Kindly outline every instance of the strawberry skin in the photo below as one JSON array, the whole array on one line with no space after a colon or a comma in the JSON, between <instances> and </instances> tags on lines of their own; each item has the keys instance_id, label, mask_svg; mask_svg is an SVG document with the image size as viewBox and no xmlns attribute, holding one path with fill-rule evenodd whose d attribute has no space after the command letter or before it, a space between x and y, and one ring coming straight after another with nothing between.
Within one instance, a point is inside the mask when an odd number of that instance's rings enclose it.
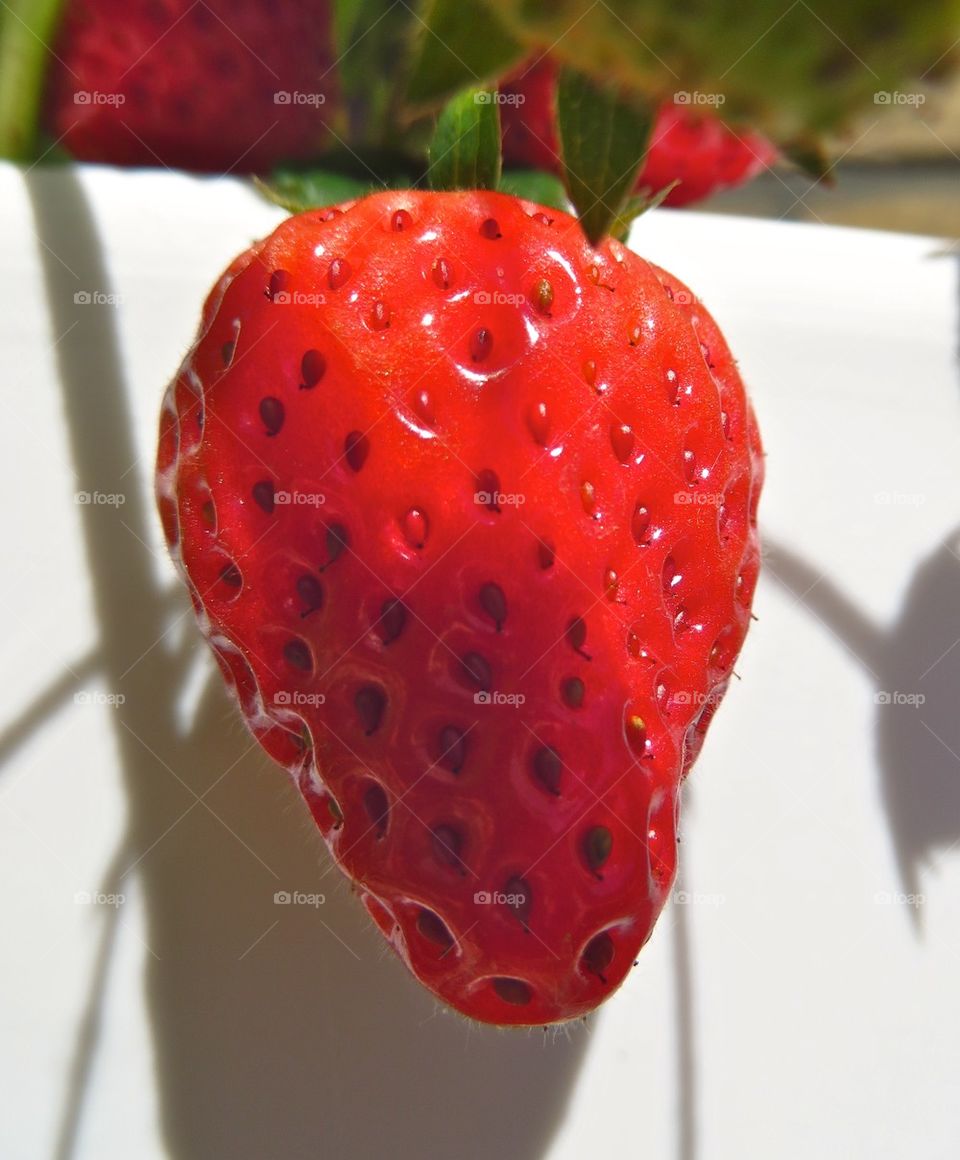
<instances>
[{"instance_id":1,"label":"strawberry skin","mask_svg":"<svg viewBox=\"0 0 960 1160\"><path fill-rule=\"evenodd\" d=\"M334 856L396 953L436 996L469 1017L497 1024L545 1024L589 1013L619 985L652 930L675 875L678 788L724 689L746 632L759 561L755 519L763 467L757 427L733 360L715 322L683 285L612 240L593 249L572 217L503 194L403 191L292 217L233 263L206 302L198 338L169 391L162 412L157 489L164 530L208 639L254 735L294 778Z\"/></svg>"},{"instance_id":2,"label":"strawberry skin","mask_svg":"<svg viewBox=\"0 0 960 1160\"><path fill-rule=\"evenodd\" d=\"M68 0L51 61L44 117L45 129L77 159L125 165L161 165L213 172L265 170L278 161L313 156L326 141L324 122L334 98L330 0L286 0L281 5L252 0Z\"/></svg>"},{"instance_id":3,"label":"strawberry skin","mask_svg":"<svg viewBox=\"0 0 960 1160\"><path fill-rule=\"evenodd\" d=\"M696 107L669 102L659 106L647 155L635 188L655 195L676 181L681 182L662 200L664 205L678 207L698 202L721 190L744 185L775 162L778 150L764 137L751 131L730 128L716 115ZM500 91L509 99L500 106L505 161L513 165L559 172L561 165L555 125L556 65L550 58L543 58L531 66L522 68L502 85Z\"/></svg>"}]
</instances>

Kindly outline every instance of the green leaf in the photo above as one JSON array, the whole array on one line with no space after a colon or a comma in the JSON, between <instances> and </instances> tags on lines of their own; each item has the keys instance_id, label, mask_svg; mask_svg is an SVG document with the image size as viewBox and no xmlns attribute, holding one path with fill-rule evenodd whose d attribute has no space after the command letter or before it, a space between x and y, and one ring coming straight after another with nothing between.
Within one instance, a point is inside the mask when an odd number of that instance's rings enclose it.
<instances>
[{"instance_id":1,"label":"green leaf","mask_svg":"<svg viewBox=\"0 0 960 1160\"><path fill-rule=\"evenodd\" d=\"M294 213L337 204L363 195L370 191L372 183L327 170L312 169L308 170L277 169L266 183L255 177L254 182L259 192L268 200Z\"/></svg>"},{"instance_id":2,"label":"green leaf","mask_svg":"<svg viewBox=\"0 0 960 1160\"><path fill-rule=\"evenodd\" d=\"M960 0L928 0L911 4L901 0L848 0L830 5L772 0L605 0L590 4L577 0L485 0L511 32L533 52L548 46L553 59L596 77L599 83L615 82L645 95L649 101L669 101L683 96L730 121L741 120L781 145L804 133L819 136L844 126L858 109L870 110L885 93L917 91L919 77L928 79L957 63Z\"/></svg>"},{"instance_id":3,"label":"green leaf","mask_svg":"<svg viewBox=\"0 0 960 1160\"><path fill-rule=\"evenodd\" d=\"M336 70L347 122L343 129L351 143L383 144L391 140L419 24L415 8L421 0L335 0L333 19L337 57Z\"/></svg>"},{"instance_id":4,"label":"green leaf","mask_svg":"<svg viewBox=\"0 0 960 1160\"><path fill-rule=\"evenodd\" d=\"M630 228L636 218L661 205L669 195L681 183L678 179L673 181L655 193L644 192L635 195L631 195L608 229L608 233L613 237L625 243L629 234Z\"/></svg>"},{"instance_id":5,"label":"green leaf","mask_svg":"<svg viewBox=\"0 0 960 1160\"><path fill-rule=\"evenodd\" d=\"M429 180L433 189L496 189L500 180L501 164L501 137L499 108L489 91L470 89L456 96L445 106L439 117L430 148Z\"/></svg>"},{"instance_id":6,"label":"green leaf","mask_svg":"<svg viewBox=\"0 0 960 1160\"><path fill-rule=\"evenodd\" d=\"M572 207L565 190L563 183L556 175L538 170L512 170L502 174L498 187L500 191L530 201L568 213L572 212Z\"/></svg>"},{"instance_id":7,"label":"green leaf","mask_svg":"<svg viewBox=\"0 0 960 1160\"><path fill-rule=\"evenodd\" d=\"M645 156L653 123L654 111L627 102L616 92L571 69L563 69L560 74L557 93L557 119L566 188L588 238L595 244L607 234L630 198Z\"/></svg>"},{"instance_id":8,"label":"green leaf","mask_svg":"<svg viewBox=\"0 0 960 1160\"><path fill-rule=\"evenodd\" d=\"M528 50L509 33L492 7L466 3L462 0L426 0L418 34L418 45L411 68L406 93L408 103L414 107L436 106L463 87L496 82L525 56Z\"/></svg>"},{"instance_id":9,"label":"green leaf","mask_svg":"<svg viewBox=\"0 0 960 1160\"><path fill-rule=\"evenodd\" d=\"M34 157L44 80L51 57L48 47L55 33L63 0L7 0L0 10L0 156L22 160Z\"/></svg>"}]
</instances>

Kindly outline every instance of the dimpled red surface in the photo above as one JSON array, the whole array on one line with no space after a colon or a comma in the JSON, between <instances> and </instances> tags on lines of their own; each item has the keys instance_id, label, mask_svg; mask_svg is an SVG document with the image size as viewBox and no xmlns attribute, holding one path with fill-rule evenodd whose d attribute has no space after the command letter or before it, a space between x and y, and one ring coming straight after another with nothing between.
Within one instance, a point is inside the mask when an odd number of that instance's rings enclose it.
<instances>
[{"instance_id":1,"label":"dimpled red surface","mask_svg":"<svg viewBox=\"0 0 960 1160\"><path fill-rule=\"evenodd\" d=\"M756 510L763 471L757 429L731 354L710 315L683 285L612 240L594 249L565 214L498 194L391 192L290 219L233 264L207 299L200 334L164 402L157 493L168 540L190 586L198 616L251 728L266 749L293 774L332 852L395 951L437 997L475 1019L504 1024L546 1024L590 1012L621 983L653 927L675 876L678 788L730 676L747 627L758 565Z\"/></svg>"}]
</instances>

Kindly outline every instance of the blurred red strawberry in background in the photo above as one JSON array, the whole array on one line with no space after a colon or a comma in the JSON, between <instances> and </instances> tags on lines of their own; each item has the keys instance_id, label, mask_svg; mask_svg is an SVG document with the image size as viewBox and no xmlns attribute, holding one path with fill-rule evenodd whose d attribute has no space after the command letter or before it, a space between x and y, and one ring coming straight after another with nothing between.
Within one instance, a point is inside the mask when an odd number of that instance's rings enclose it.
<instances>
[{"instance_id":1,"label":"blurred red strawberry in background","mask_svg":"<svg viewBox=\"0 0 960 1160\"><path fill-rule=\"evenodd\" d=\"M315 156L326 141L325 121L336 95L330 0L140 0L68 0L57 37L47 82L44 122L47 130L74 158L125 165L161 165L207 172L265 171L278 161Z\"/></svg>"},{"instance_id":2,"label":"blurred red strawberry in background","mask_svg":"<svg viewBox=\"0 0 960 1160\"><path fill-rule=\"evenodd\" d=\"M334 115L338 94L331 0L67 0L47 81L44 122L49 134L76 159L124 165L161 165L204 172L266 172L280 162L315 159L331 141L326 122ZM679 180L664 203L682 206L752 179L777 157L776 149L760 134L732 130L711 111L673 103L661 106L638 187L656 193ZM501 104L506 165L559 171L554 111L556 64L546 57L515 72L500 89L511 100Z\"/></svg>"}]
</instances>

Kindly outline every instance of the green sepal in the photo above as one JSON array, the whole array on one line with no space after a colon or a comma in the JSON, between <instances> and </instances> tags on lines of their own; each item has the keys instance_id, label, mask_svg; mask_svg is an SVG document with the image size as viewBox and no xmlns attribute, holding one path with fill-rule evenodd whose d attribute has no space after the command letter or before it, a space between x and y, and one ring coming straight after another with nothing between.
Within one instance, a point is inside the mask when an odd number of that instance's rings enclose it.
<instances>
[{"instance_id":1,"label":"green sepal","mask_svg":"<svg viewBox=\"0 0 960 1160\"><path fill-rule=\"evenodd\" d=\"M490 91L479 89L469 89L455 96L443 109L438 119L429 151L429 180L432 188L438 190L498 188L501 172L501 136L499 107Z\"/></svg>"},{"instance_id":2,"label":"green sepal","mask_svg":"<svg viewBox=\"0 0 960 1160\"><path fill-rule=\"evenodd\" d=\"M650 193L645 190L630 197L612 224L608 232L613 237L622 242L626 242L631 227L634 221L645 213L660 206L672 191L682 183L677 179L655 193Z\"/></svg>"},{"instance_id":3,"label":"green sepal","mask_svg":"<svg viewBox=\"0 0 960 1160\"><path fill-rule=\"evenodd\" d=\"M562 181L556 175L538 170L512 170L503 172L498 187L500 191L541 205L571 214L573 210Z\"/></svg>"},{"instance_id":4,"label":"green sepal","mask_svg":"<svg viewBox=\"0 0 960 1160\"><path fill-rule=\"evenodd\" d=\"M563 68L558 79L557 96L557 126L567 191L587 236L592 243L597 244L619 220L631 196L645 156L654 120L654 109L626 100L615 90L599 84L578 71Z\"/></svg>"},{"instance_id":5,"label":"green sepal","mask_svg":"<svg viewBox=\"0 0 960 1160\"><path fill-rule=\"evenodd\" d=\"M327 170L310 169L306 170L277 169L266 182L254 176L254 185L265 199L293 213L334 205L366 195L375 187L380 188L379 183L365 182L356 178Z\"/></svg>"}]
</instances>

